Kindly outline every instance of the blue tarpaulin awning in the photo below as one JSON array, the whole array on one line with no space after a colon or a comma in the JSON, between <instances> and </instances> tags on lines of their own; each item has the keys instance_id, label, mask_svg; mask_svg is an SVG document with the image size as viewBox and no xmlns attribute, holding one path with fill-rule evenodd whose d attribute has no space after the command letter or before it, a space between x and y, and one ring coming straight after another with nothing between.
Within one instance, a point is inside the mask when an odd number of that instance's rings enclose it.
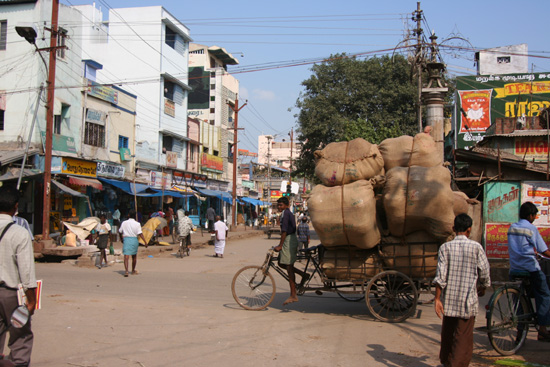
<instances>
[{"instance_id":1,"label":"blue tarpaulin awning","mask_svg":"<svg viewBox=\"0 0 550 367\"><path fill-rule=\"evenodd\" d=\"M201 188L196 188L196 190L200 193L205 196L214 197L216 197L231 205L232 205L232 199L233 199L231 194L227 192L224 192L220 191Z\"/></svg>"},{"instance_id":2,"label":"blue tarpaulin awning","mask_svg":"<svg viewBox=\"0 0 550 367\"><path fill-rule=\"evenodd\" d=\"M118 188L124 191L129 194L134 195L134 184L135 186L135 191L136 193L140 193L144 191L148 188L148 186L144 184L130 182L111 179L101 178L103 177L98 177L99 180L105 183L109 184Z\"/></svg>"}]
</instances>

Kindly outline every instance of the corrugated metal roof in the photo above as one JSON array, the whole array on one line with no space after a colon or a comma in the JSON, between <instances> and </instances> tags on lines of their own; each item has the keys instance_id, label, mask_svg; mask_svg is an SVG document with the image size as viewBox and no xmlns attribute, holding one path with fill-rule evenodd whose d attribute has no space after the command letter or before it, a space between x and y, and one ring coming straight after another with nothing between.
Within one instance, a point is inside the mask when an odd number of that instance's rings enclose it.
<instances>
[{"instance_id":1,"label":"corrugated metal roof","mask_svg":"<svg viewBox=\"0 0 550 367\"><path fill-rule=\"evenodd\" d=\"M35 3L39 0L0 0L0 5L7 4L12 4L29 3Z\"/></svg>"},{"instance_id":2,"label":"corrugated metal roof","mask_svg":"<svg viewBox=\"0 0 550 367\"><path fill-rule=\"evenodd\" d=\"M536 136L545 136L549 134L550 133L546 130L516 130L512 133L504 134L496 134L488 135L484 136L487 138L496 137L515 137Z\"/></svg>"}]
</instances>

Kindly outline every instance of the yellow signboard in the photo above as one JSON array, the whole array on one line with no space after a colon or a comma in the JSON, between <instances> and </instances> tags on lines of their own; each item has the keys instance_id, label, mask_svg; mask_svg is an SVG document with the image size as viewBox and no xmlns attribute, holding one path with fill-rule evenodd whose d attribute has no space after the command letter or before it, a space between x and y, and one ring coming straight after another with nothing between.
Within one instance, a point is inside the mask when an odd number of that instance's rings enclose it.
<instances>
[{"instance_id":1,"label":"yellow signboard","mask_svg":"<svg viewBox=\"0 0 550 367\"><path fill-rule=\"evenodd\" d=\"M78 159L72 158L63 157L62 162L62 168L61 172L67 174L83 176L90 177L96 177L97 167L97 163L95 162L86 161Z\"/></svg>"}]
</instances>

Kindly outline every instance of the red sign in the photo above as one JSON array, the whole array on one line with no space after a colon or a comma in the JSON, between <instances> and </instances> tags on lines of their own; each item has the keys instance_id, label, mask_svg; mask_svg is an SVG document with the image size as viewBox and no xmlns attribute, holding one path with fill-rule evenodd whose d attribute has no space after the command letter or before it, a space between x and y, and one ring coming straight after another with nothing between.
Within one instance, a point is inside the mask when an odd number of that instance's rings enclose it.
<instances>
[{"instance_id":1,"label":"red sign","mask_svg":"<svg viewBox=\"0 0 550 367\"><path fill-rule=\"evenodd\" d=\"M216 171L223 172L223 159L220 157L204 153L202 153L201 162L201 168L204 170L211 170Z\"/></svg>"},{"instance_id":2,"label":"red sign","mask_svg":"<svg viewBox=\"0 0 550 367\"><path fill-rule=\"evenodd\" d=\"M508 259L508 240L507 235L510 224L506 223L487 223L485 226L485 240L486 254L488 258L497 259ZM546 244L550 244L550 227L537 227L538 230Z\"/></svg>"},{"instance_id":3,"label":"red sign","mask_svg":"<svg viewBox=\"0 0 550 367\"><path fill-rule=\"evenodd\" d=\"M491 118L490 114L492 90L473 90L471 91L459 91L463 113L461 116L461 128L460 133L484 132L491 124Z\"/></svg>"},{"instance_id":4,"label":"red sign","mask_svg":"<svg viewBox=\"0 0 550 367\"><path fill-rule=\"evenodd\" d=\"M279 190L271 190L271 193L270 194L271 198L278 198L282 197L282 192Z\"/></svg>"}]
</instances>

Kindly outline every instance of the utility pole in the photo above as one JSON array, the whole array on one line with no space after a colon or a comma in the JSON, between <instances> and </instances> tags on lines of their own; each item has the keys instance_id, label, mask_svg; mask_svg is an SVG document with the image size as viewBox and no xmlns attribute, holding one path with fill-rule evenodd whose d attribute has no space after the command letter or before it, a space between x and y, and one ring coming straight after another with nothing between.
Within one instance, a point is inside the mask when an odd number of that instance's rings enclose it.
<instances>
[{"instance_id":1,"label":"utility pole","mask_svg":"<svg viewBox=\"0 0 550 367\"><path fill-rule=\"evenodd\" d=\"M232 106L228 101L228 106L232 109L235 114L233 131L234 130L233 158L233 176L232 197L233 195L232 204L232 225L235 230L237 226L236 216L237 194L237 187L236 183L237 179L237 172L238 168L237 166L238 144L238 115L239 111L247 105L247 102L239 108L238 95L235 100L235 106Z\"/></svg>"},{"instance_id":2,"label":"utility pole","mask_svg":"<svg viewBox=\"0 0 550 367\"><path fill-rule=\"evenodd\" d=\"M422 132L422 66L423 52L422 39L422 35L423 31L421 27L422 13L420 6L420 2L417 2L417 10L413 12L413 16L412 20L416 23L416 28L414 31L417 40L415 60L417 72L417 113L419 132Z\"/></svg>"},{"instance_id":3,"label":"utility pole","mask_svg":"<svg viewBox=\"0 0 550 367\"><path fill-rule=\"evenodd\" d=\"M290 136L291 140L290 149L290 156L289 175L289 182L291 185L292 181L291 175L292 173L293 155L293 128L291 128Z\"/></svg>"},{"instance_id":4,"label":"utility pole","mask_svg":"<svg viewBox=\"0 0 550 367\"><path fill-rule=\"evenodd\" d=\"M43 230L42 232L43 240L49 240L50 217L49 217L51 205L50 195L51 193L51 172L53 127L54 113L55 89L56 61L58 26L59 0L52 0L52 13L50 35L50 43L49 62L47 88L46 121L45 153L44 164L44 180L43 203L43 215L42 222Z\"/></svg>"},{"instance_id":5,"label":"utility pole","mask_svg":"<svg viewBox=\"0 0 550 367\"><path fill-rule=\"evenodd\" d=\"M267 135L268 143L268 152L267 156L268 166L268 198L271 203L271 155L270 151L271 147L271 140L273 137L269 135L268 137Z\"/></svg>"}]
</instances>

